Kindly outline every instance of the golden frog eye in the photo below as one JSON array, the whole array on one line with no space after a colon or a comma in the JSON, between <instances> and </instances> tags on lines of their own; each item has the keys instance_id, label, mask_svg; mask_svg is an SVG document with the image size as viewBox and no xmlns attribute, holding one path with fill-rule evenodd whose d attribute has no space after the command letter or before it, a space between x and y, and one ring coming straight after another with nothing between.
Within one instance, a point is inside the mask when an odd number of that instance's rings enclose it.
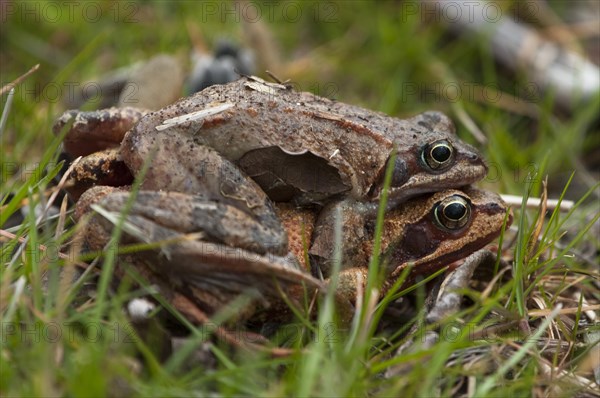
<instances>
[{"instance_id":1,"label":"golden frog eye","mask_svg":"<svg viewBox=\"0 0 600 398\"><path fill-rule=\"evenodd\" d=\"M452 160L454 156L454 150L451 144L446 140L440 140L432 143L428 145L423 149L422 156L423 161L432 169L435 170L443 168L451 164Z\"/></svg>"},{"instance_id":2,"label":"golden frog eye","mask_svg":"<svg viewBox=\"0 0 600 398\"><path fill-rule=\"evenodd\" d=\"M468 199L458 195L454 195L445 199L437 204L434 210L434 215L437 223L442 227L452 230L456 230L465 226L469 220L471 211Z\"/></svg>"}]
</instances>

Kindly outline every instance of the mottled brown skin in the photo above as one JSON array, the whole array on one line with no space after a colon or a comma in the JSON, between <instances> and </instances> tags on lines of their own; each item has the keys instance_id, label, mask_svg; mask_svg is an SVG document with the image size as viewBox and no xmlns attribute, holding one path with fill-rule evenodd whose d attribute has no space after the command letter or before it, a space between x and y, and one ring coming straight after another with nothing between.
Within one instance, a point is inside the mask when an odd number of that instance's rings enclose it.
<instances>
[{"instance_id":1,"label":"mottled brown skin","mask_svg":"<svg viewBox=\"0 0 600 398\"><path fill-rule=\"evenodd\" d=\"M278 234L238 209L194 195L172 192L140 191L128 214L121 243L128 244L162 242L160 249L142 251L126 256L126 262L135 264L149 282L159 286L163 295L170 297L174 291L187 295L206 313L213 314L240 295L248 295L252 299L248 307L236 315L235 320L244 320L254 313L255 308L268 309L272 303L281 300L281 292L292 291L324 291L324 284L311 276L292 254L288 252L285 231ZM100 206L103 210L117 215L121 213L131 193L126 190L110 187L94 187L81 196L76 208L76 218L81 219L94 206ZM113 224L100 214L93 213L85 225L86 242L91 250L102 250L110 238Z\"/></svg>"},{"instance_id":2,"label":"mottled brown skin","mask_svg":"<svg viewBox=\"0 0 600 398\"><path fill-rule=\"evenodd\" d=\"M407 266L412 265L411 277L418 275L427 275L480 249L498 237L502 229L508 208L498 194L469 187L465 187L463 191L449 190L438 192L424 198L415 198L394 209L386 214L381 243L381 259L385 272L382 294L391 288ZM340 273L340 284L342 288L337 295L345 295L352 303L356 296L355 288L358 275L366 275L369 257L373 251L373 232L375 228L372 220L367 220L366 225L344 226L351 231L358 229L366 230L369 235L362 242L361 249L355 256L344 261L347 268ZM464 226L451 229L440 224L435 218L434 210L439 203L457 195L466 200L470 207L470 215ZM512 216L508 216L507 225L511 224ZM351 241L344 236L343 242Z\"/></svg>"},{"instance_id":3,"label":"mottled brown skin","mask_svg":"<svg viewBox=\"0 0 600 398\"><path fill-rule=\"evenodd\" d=\"M497 194L468 187L462 191L448 190L410 200L385 214L381 244L381 261L386 270L384 291L392 285L410 263L413 267L412 276L422 274L427 275L466 256L490 243L500 234L508 208ZM325 276L329 276L333 254L333 220L336 205L340 207L343 221L342 250L343 255L342 270L340 276L342 288L339 294L345 294L350 301L354 302L356 289L357 275L367 275L370 257L373 251L375 220L369 217L360 217L364 213L364 204L342 202L324 210L320 215L309 252L313 266L318 267ZM470 207L470 218L461 228L450 229L441 225L434 216L436 205L445 199L457 195L466 199ZM509 226L512 218L508 218Z\"/></svg>"},{"instance_id":4,"label":"mottled brown skin","mask_svg":"<svg viewBox=\"0 0 600 398\"><path fill-rule=\"evenodd\" d=\"M296 92L281 85L265 83L249 77L224 85L213 86L162 109L145 115L134 125L143 112L133 115L129 109L123 115L122 131L117 131L118 110L113 109L91 113L65 113L54 129L58 130L74 117L76 121L66 138L66 149L74 155L89 153L90 147L98 150L118 143L129 127L134 126L125 136L121 148L123 159L135 176L143 163L150 156L178 159L190 155L182 148L191 145L211 147L227 159L239 166L274 200L313 205L346 196L359 200L378 201L385 167L395 146L397 151L389 202L391 207L419 194L471 184L483 178L487 171L485 163L476 150L458 139L451 119L438 112L426 112L409 119L399 119L358 107L333 101L304 92ZM451 158L443 167L432 169L422 156L428 145L441 140L446 142L454 149ZM224 104L232 104L231 108L199 120L182 123L160 132L155 129L166 120ZM161 179L159 166L146 179ZM160 146L167 141L171 142L170 147ZM183 147L173 154L173 147ZM105 124L109 132L101 131Z\"/></svg>"},{"instance_id":5,"label":"mottled brown skin","mask_svg":"<svg viewBox=\"0 0 600 398\"><path fill-rule=\"evenodd\" d=\"M168 288L189 296L207 313L212 314L241 294L249 294L252 300L237 319L242 320L252 315L255 310L269 311L271 305L285 312L279 296L284 292L292 302L301 302L304 294L323 290L329 282L329 268L318 269L333 260L333 237L322 230L315 232L309 253L315 269L312 277L296 258L304 253L293 247L287 254L260 235L270 236L263 226L238 211L198 197L172 192L141 191L127 218L130 228L125 229L124 243L145 243L169 241L158 250L142 252L137 255L136 263L149 269L151 277L167 281ZM386 273L382 293L389 289L407 266L413 265L413 275L427 274L466 256L488 244L499 235L508 209L497 194L466 187L465 191L449 190L410 200L386 214L381 245L381 260ZM355 217L350 204L345 204L344 221L350 221L343 229L342 267L336 292L337 300L345 307L355 302L360 283L363 290L367 280L369 260L373 249L373 219ZM444 199L457 197L465 198L470 210L468 219L461 228L448 229L434 217L434 210ZM103 191L93 196L106 195L97 203L107 211L120 212L130 194L126 192L108 193ZM110 236L111 223L96 214L90 224L96 238L95 249L100 249ZM289 220L302 220L310 231L311 218L303 208L297 213L288 205L278 211ZM220 217L197 217L193 215L200 209L220 213ZM297 234L298 223L287 222L291 235ZM182 234L197 234L194 239L182 240ZM319 274L327 278L322 282L318 279ZM84 194L82 201L88 200Z\"/></svg>"},{"instance_id":6,"label":"mottled brown skin","mask_svg":"<svg viewBox=\"0 0 600 398\"><path fill-rule=\"evenodd\" d=\"M302 167L311 167L312 162L299 162L292 168L279 169L281 161L262 171L276 176L270 184L284 184L290 174L307 176L307 181L293 181L299 190L294 197L284 198L301 203L322 201L331 196L346 194L357 199L378 200L380 183L386 165L395 144L398 150L397 177L390 193L391 203L398 203L417 194L470 184L483 178L486 173L486 166L475 150L457 139L452 123L445 115L435 112L427 112L410 119L398 119L358 107L336 102L308 93L288 90L279 85L256 82L249 78L243 78L235 82L211 87L162 109L147 115L126 135L122 145L123 157L131 170L137 170L154 148L154 140L147 137L157 135L156 127L168 119L230 102L233 107L203 120L183 123L168 130L170 139L193 139L196 144L203 144L215 149L231 162L244 164L244 157L255 151L278 149L291 158L309 153L323 161L323 177L309 172ZM431 170L422 160L422 150L427 144L444 139L454 146L454 161L442 170ZM338 184L331 184L331 174L338 174ZM262 186L267 192L271 186Z\"/></svg>"}]
</instances>

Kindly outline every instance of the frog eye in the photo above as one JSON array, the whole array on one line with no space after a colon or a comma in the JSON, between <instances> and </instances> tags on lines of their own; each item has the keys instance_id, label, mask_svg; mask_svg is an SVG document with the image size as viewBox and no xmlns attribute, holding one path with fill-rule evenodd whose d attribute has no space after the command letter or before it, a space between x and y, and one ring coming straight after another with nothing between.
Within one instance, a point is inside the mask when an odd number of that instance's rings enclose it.
<instances>
[{"instance_id":1,"label":"frog eye","mask_svg":"<svg viewBox=\"0 0 600 398\"><path fill-rule=\"evenodd\" d=\"M469 220L471 211L469 201L464 197L457 195L453 195L439 202L434 209L434 213L435 219L439 226L452 230L456 230L465 226Z\"/></svg>"},{"instance_id":2,"label":"frog eye","mask_svg":"<svg viewBox=\"0 0 600 398\"><path fill-rule=\"evenodd\" d=\"M423 149L422 156L423 161L432 169L435 170L443 168L449 165L453 158L454 154L454 150L451 144L446 140L440 140L432 143L428 145Z\"/></svg>"}]
</instances>

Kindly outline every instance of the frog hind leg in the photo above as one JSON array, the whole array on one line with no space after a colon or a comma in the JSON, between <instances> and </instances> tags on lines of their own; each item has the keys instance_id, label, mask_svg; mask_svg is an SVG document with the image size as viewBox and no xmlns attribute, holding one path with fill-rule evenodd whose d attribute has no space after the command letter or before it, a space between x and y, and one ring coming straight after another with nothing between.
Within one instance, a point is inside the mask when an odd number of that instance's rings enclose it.
<instances>
[{"instance_id":1,"label":"frog hind leg","mask_svg":"<svg viewBox=\"0 0 600 398\"><path fill-rule=\"evenodd\" d=\"M155 244L152 248L135 253L135 257L142 260L154 274L164 277L180 291L184 291L202 305L204 310L211 313L242 294L250 295L252 300L264 303L287 292L296 297L307 288L313 291L323 289L323 284L304 271L294 257L287 255L287 240L275 235L262 224L233 206L207 200L202 197L173 192L139 191L124 223L122 243L142 243ZM108 193L92 207L98 211L87 226L93 230L86 234L89 239L96 239L103 234L105 243L108 239L116 221L130 198L131 192L114 190ZM96 242L90 246L101 249L102 242ZM85 193L80 202L85 203L87 198ZM88 208L93 205L88 199ZM98 194L92 191L89 195Z\"/></svg>"}]
</instances>

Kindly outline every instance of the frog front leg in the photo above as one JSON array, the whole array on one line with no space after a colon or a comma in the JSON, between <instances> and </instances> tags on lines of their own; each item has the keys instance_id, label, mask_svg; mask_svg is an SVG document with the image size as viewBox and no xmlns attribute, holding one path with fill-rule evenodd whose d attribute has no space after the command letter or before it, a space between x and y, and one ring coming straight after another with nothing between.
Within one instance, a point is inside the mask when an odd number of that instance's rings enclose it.
<instances>
[{"instance_id":1,"label":"frog front leg","mask_svg":"<svg viewBox=\"0 0 600 398\"><path fill-rule=\"evenodd\" d=\"M121 155L125 163L135 176L139 175L147 161L149 164L141 185L142 189L180 192L192 195L200 195L206 200L213 201L234 207L249 215L273 233L277 240L287 241L285 231L278 219L271 201L258 185L248 177L234 164L225 158L217 151L201 143L195 134L175 127L164 130L142 131L138 129L130 130L125 136L121 146Z\"/></svg>"}]
</instances>

